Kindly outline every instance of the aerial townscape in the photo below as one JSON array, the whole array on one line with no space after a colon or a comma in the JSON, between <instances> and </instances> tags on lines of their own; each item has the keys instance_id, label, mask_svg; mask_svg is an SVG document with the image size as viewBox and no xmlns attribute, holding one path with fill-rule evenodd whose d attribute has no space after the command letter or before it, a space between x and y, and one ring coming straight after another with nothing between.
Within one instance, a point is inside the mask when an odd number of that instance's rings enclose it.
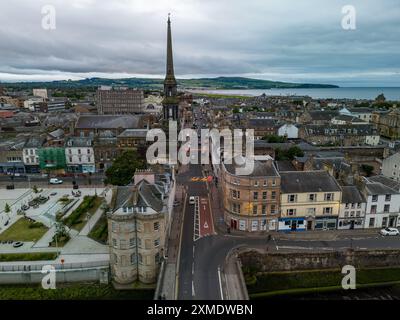
<instances>
[{"instance_id":1,"label":"aerial townscape","mask_svg":"<svg viewBox=\"0 0 400 320\"><path fill-rule=\"evenodd\" d=\"M238 76L207 77L192 79L176 79L174 62L173 17L169 15L160 23L167 29L163 31L165 80L145 77L111 79L99 77L76 80L0 81L0 299L42 299L219 300L301 299L346 300L373 299L400 300L400 90L394 98L379 90L370 97L317 97L307 93L313 90L340 90L340 86L321 83L270 81ZM203 134L207 130L252 132L253 155L246 152L246 145L230 160L213 161L212 151L204 149ZM148 136L155 130L166 132L167 143L174 142L179 148L194 137L187 133L182 140L170 132L172 122L183 132L194 132L195 143L184 150L190 162L170 161L171 145L154 160L149 160L148 149L155 142ZM356 282L343 286L344 266L357 275ZM222 139L216 152L220 156L228 154L225 142L238 138ZM243 173L244 162L254 164L250 173ZM292 94L277 94L272 90L291 90Z\"/></svg>"}]
</instances>

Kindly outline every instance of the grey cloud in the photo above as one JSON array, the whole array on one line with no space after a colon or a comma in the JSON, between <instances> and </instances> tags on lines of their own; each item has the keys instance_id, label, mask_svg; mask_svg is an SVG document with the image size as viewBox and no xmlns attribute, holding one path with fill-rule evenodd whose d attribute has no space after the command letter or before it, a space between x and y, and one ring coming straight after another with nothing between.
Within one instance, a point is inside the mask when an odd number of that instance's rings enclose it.
<instances>
[{"instance_id":1,"label":"grey cloud","mask_svg":"<svg viewBox=\"0 0 400 320\"><path fill-rule=\"evenodd\" d=\"M278 80L317 82L321 80L337 84L360 83L371 85L387 84L400 85L398 73L400 69L400 6L397 0L353 0L352 4L357 8L357 31L344 31L340 26L342 6L349 3L341 0L324 1L312 0L287 1L277 0L251 0L247 1L233 0L212 1L190 0L185 1L141 0L55 0L39 1L21 0L16 3L0 3L0 80L7 80L4 74L21 75L30 75L35 72L43 76L67 78L72 75L83 76L97 73L110 74L116 73L162 75L165 69L166 13L172 12L175 64L177 76L238 75L251 74ZM41 28L41 7L46 4L55 5L57 16L57 30L47 32Z\"/></svg>"}]
</instances>

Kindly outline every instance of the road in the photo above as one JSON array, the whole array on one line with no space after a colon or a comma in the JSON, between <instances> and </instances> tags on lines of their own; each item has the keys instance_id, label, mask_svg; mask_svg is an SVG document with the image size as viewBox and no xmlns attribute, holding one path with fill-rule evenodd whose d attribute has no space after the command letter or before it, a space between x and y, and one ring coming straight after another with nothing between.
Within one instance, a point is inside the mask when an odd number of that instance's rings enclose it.
<instances>
[{"instance_id":1,"label":"road","mask_svg":"<svg viewBox=\"0 0 400 320\"><path fill-rule=\"evenodd\" d=\"M51 186L49 183L48 178L43 176L40 174L36 174L18 177L20 176L15 176L12 180L12 176L4 175L0 176L0 187L5 187L8 185L14 184L15 188L25 188L31 185L31 186L35 185L38 187L44 187ZM78 185L97 185L95 186L103 185L103 180L105 176L97 174L89 177L76 176L75 180ZM71 186L73 182L74 178L72 177L60 177L58 178L64 181L63 185Z\"/></svg>"}]
</instances>

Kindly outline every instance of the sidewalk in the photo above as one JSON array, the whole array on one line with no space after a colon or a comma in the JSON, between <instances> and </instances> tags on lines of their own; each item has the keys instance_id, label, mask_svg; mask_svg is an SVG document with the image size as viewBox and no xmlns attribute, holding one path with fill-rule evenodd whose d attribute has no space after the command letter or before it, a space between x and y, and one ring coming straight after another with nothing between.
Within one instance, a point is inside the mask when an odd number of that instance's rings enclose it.
<instances>
[{"instance_id":1,"label":"sidewalk","mask_svg":"<svg viewBox=\"0 0 400 320\"><path fill-rule=\"evenodd\" d=\"M223 292L224 296L224 300L249 300L247 289L241 268L241 265L236 252L232 253L229 253L226 259L222 270L221 271Z\"/></svg>"}]
</instances>

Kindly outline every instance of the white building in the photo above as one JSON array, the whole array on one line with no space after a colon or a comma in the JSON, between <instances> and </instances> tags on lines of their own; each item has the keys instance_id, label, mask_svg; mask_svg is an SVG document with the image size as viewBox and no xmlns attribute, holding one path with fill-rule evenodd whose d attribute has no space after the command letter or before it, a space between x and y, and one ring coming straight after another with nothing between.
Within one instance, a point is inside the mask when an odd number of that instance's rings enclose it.
<instances>
[{"instance_id":1,"label":"white building","mask_svg":"<svg viewBox=\"0 0 400 320\"><path fill-rule=\"evenodd\" d=\"M297 139L298 137L298 133L299 129L293 124L284 124L278 128L278 135L281 136L285 136L289 139Z\"/></svg>"},{"instance_id":2,"label":"white building","mask_svg":"<svg viewBox=\"0 0 400 320\"><path fill-rule=\"evenodd\" d=\"M342 186L342 197L339 211L338 224L338 229L359 229L364 227L364 223L366 206L366 201L365 199L356 186Z\"/></svg>"},{"instance_id":3,"label":"white building","mask_svg":"<svg viewBox=\"0 0 400 320\"><path fill-rule=\"evenodd\" d=\"M31 111L35 111L35 105L39 104L40 103L45 102L45 99L41 97L34 97L29 99L28 99L24 101L24 108L27 109Z\"/></svg>"},{"instance_id":4,"label":"white building","mask_svg":"<svg viewBox=\"0 0 400 320\"><path fill-rule=\"evenodd\" d=\"M23 158L23 162L25 166L27 174L28 173L37 173L40 171L39 168L39 158L38 151L43 145L45 141L45 138L35 137L30 137L25 143L22 152Z\"/></svg>"},{"instance_id":5,"label":"white building","mask_svg":"<svg viewBox=\"0 0 400 320\"><path fill-rule=\"evenodd\" d=\"M398 152L388 157L382 161L382 174L387 177L391 178L397 181L400 181L400 152Z\"/></svg>"},{"instance_id":6,"label":"white building","mask_svg":"<svg viewBox=\"0 0 400 320\"><path fill-rule=\"evenodd\" d=\"M95 173L95 160L92 139L84 137L72 137L68 138L65 144L65 153L66 157L67 171L71 172L84 173Z\"/></svg>"},{"instance_id":7,"label":"white building","mask_svg":"<svg viewBox=\"0 0 400 320\"><path fill-rule=\"evenodd\" d=\"M367 122L371 122L372 118L373 109L368 108L356 107L354 108L350 108L349 110L353 116L355 116Z\"/></svg>"},{"instance_id":8,"label":"white building","mask_svg":"<svg viewBox=\"0 0 400 320\"><path fill-rule=\"evenodd\" d=\"M364 184L363 193L367 201L366 204L366 211L364 227L367 228L374 228L395 227L400 225L398 217L400 209L400 193L396 190L380 182L374 181L373 179L369 180L369 178L365 178Z\"/></svg>"}]
</instances>

